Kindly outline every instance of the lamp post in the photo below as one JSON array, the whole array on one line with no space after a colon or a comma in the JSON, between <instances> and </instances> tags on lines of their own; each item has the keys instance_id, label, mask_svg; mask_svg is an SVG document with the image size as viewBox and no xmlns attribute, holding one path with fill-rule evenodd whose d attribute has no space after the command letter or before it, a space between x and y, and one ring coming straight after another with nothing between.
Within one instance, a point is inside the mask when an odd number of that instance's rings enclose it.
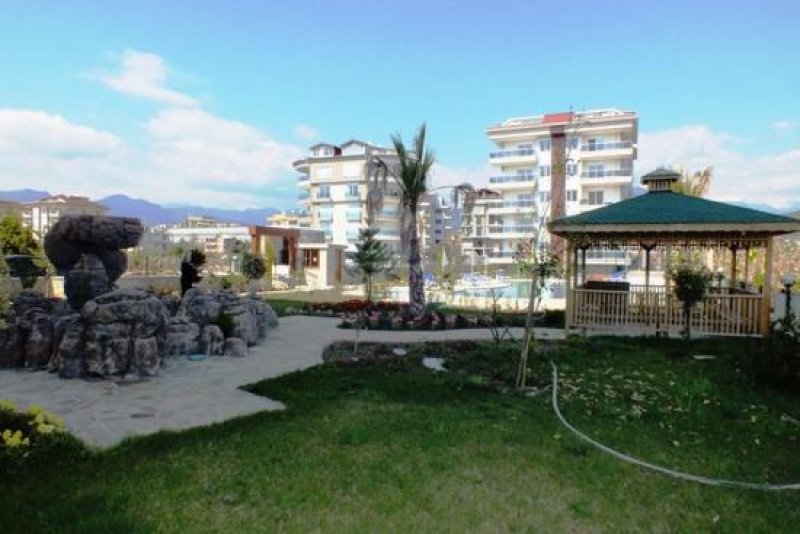
<instances>
[{"instance_id":1,"label":"lamp post","mask_svg":"<svg viewBox=\"0 0 800 534\"><path fill-rule=\"evenodd\" d=\"M795 282L795 277L790 271L783 275L782 281L785 289L786 298L785 303L785 316L787 320L788 320L792 312L791 309L791 290Z\"/></svg>"}]
</instances>

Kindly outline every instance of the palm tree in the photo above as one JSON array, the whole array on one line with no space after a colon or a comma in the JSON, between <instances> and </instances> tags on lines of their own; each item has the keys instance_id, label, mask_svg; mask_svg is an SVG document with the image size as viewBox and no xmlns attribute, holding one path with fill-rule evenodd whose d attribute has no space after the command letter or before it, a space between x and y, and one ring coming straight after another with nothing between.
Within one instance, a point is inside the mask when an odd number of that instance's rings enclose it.
<instances>
[{"instance_id":1,"label":"palm tree","mask_svg":"<svg viewBox=\"0 0 800 534\"><path fill-rule=\"evenodd\" d=\"M713 171L712 167L704 167L704 168L691 174L689 174L686 170L682 170L681 175L681 179L674 183L673 187L673 191L679 193L690 196L699 197L705 196L708 192L710 187Z\"/></svg>"},{"instance_id":2,"label":"palm tree","mask_svg":"<svg viewBox=\"0 0 800 534\"><path fill-rule=\"evenodd\" d=\"M367 223L371 224L375 214L380 208L387 189L387 179L389 175L393 177L399 190L401 208L400 217L402 242L407 245L409 272L409 299L410 309L413 315L420 315L425 310L425 294L417 223L418 205L429 188L428 179L435 161L435 155L426 145L426 126L423 122L414 138L412 150L408 149L398 134L390 136L397 157L390 160L380 156L373 156L366 165L365 172L370 185L367 197Z\"/></svg>"}]
</instances>

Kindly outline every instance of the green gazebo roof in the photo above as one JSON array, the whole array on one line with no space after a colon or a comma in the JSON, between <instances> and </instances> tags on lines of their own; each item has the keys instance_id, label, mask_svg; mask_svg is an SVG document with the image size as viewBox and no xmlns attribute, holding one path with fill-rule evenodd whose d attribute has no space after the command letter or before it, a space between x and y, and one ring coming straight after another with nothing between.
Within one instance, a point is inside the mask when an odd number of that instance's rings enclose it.
<instances>
[{"instance_id":1,"label":"green gazebo roof","mask_svg":"<svg viewBox=\"0 0 800 534\"><path fill-rule=\"evenodd\" d=\"M691 233L698 232L755 232L778 234L800 231L800 220L784 216L668 191L652 191L643 195L625 200L597 209L572 216L560 218L550 223L550 231L558 235L580 232L626 233L640 231L673 233L683 231Z\"/></svg>"}]
</instances>

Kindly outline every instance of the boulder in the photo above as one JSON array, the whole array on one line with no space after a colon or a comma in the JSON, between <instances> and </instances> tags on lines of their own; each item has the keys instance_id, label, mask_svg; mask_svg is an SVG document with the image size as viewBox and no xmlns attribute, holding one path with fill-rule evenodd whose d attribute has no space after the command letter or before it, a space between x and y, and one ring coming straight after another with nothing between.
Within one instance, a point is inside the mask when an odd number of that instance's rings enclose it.
<instances>
[{"instance_id":1,"label":"boulder","mask_svg":"<svg viewBox=\"0 0 800 534\"><path fill-rule=\"evenodd\" d=\"M269 304L261 300L261 302L263 305L268 328L277 328L279 325L279 319L277 314Z\"/></svg>"},{"instance_id":2,"label":"boulder","mask_svg":"<svg viewBox=\"0 0 800 534\"><path fill-rule=\"evenodd\" d=\"M54 328L51 315L47 313L39 312L31 316L29 320L29 329L27 333L24 350L25 358L25 366L34 369L43 369L47 367L53 351Z\"/></svg>"},{"instance_id":3,"label":"boulder","mask_svg":"<svg viewBox=\"0 0 800 534\"><path fill-rule=\"evenodd\" d=\"M192 322L199 324L201 327L210 324L215 324L218 320L223 305L218 301L214 294L207 293L198 288L191 288L185 293L179 307L177 315L182 316Z\"/></svg>"},{"instance_id":4,"label":"boulder","mask_svg":"<svg viewBox=\"0 0 800 534\"><path fill-rule=\"evenodd\" d=\"M86 302L109 291L111 286L111 281L103 264L99 257L93 254L83 254L66 274L64 280L64 290L68 300L75 310L80 310Z\"/></svg>"},{"instance_id":5,"label":"boulder","mask_svg":"<svg viewBox=\"0 0 800 534\"><path fill-rule=\"evenodd\" d=\"M200 351L209 356L216 356L223 355L225 351L225 338L219 326L213 325L206 325L202 330L200 345Z\"/></svg>"},{"instance_id":6,"label":"boulder","mask_svg":"<svg viewBox=\"0 0 800 534\"><path fill-rule=\"evenodd\" d=\"M63 332L60 338L53 361L50 366L52 370L57 370L62 378L77 378L85 375L84 349L85 345L83 337L84 332L84 328L80 321L79 317L76 313L74 316L64 320L64 324L55 328L63 328Z\"/></svg>"},{"instance_id":7,"label":"boulder","mask_svg":"<svg viewBox=\"0 0 800 534\"><path fill-rule=\"evenodd\" d=\"M234 337L230 337L225 340L225 344L224 355L227 356L242 357L247 356L248 350L247 345L245 341L239 338Z\"/></svg>"},{"instance_id":8,"label":"boulder","mask_svg":"<svg viewBox=\"0 0 800 534\"><path fill-rule=\"evenodd\" d=\"M18 367L24 364L24 339L19 328L17 327L15 319L7 319L5 327L0 327L0 368L5 368Z\"/></svg>"},{"instance_id":9,"label":"boulder","mask_svg":"<svg viewBox=\"0 0 800 534\"><path fill-rule=\"evenodd\" d=\"M158 374L160 367L160 359L159 348L157 338L153 337L133 339L133 352L132 371L136 371L141 375L150 376L154 376Z\"/></svg>"},{"instance_id":10,"label":"boulder","mask_svg":"<svg viewBox=\"0 0 800 534\"><path fill-rule=\"evenodd\" d=\"M164 351L165 355L186 355L200 352L200 325L181 318L173 318L167 328L165 340L165 346Z\"/></svg>"}]
</instances>

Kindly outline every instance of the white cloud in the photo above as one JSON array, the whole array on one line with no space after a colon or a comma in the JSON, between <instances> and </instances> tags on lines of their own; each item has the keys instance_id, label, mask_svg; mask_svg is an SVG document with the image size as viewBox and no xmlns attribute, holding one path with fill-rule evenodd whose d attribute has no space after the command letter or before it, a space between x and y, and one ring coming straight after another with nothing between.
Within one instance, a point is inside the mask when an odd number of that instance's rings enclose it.
<instances>
[{"instance_id":1,"label":"white cloud","mask_svg":"<svg viewBox=\"0 0 800 534\"><path fill-rule=\"evenodd\" d=\"M320 134L318 130L310 126L303 124L297 124L294 128L293 132L296 138L305 141L312 141L318 139Z\"/></svg>"},{"instance_id":2,"label":"white cloud","mask_svg":"<svg viewBox=\"0 0 800 534\"><path fill-rule=\"evenodd\" d=\"M165 87L165 83L169 72L164 59L156 54L141 52L131 49L126 49L122 54L119 72L112 74L106 73L98 76L99 80L110 88L121 93L143 98L173 106L189 107L197 105L197 100L187 95Z\"/></svg>"},{"instance_id":3,"label":"white cloud","mask_svg":"<svg viewBox=\"0 0 800 534\"><path fill-rule=\"evenodd\" d=\"M459 185L467 182L477 189L489 187L489 177L493 172L491 166L487 165L477 168L470 168L453 166L437 163L433 170L431 181L433 188L438 188ZM446 196L449 192L445 191L442 193Z\"/></svg>"},{"instance_id":4,"label":"white cloud","mask_svg":"<svg viewBox=\"0 0 800 534\"><path fill-rule=\"evenodd\" d=\"M54 157L71 157L103 154L114 150L121 145L117 136L85 126L71 123L61 116L40 111L20 109L0 109L0 154L8 156L13 155L24 155L31 152Z\"/></svg>"},{"instance_id":5,"label":"white cloud","mask_svg":"<svg viewBox=\"0 0 800 534\"><path fill-rule=\"evenodd\" d=\"M270 138L263 132L246 124L221 118L197 109L171 109L160 112L144 126L152 141L150 152L152 165L157 174L169 176L171 181L184 183L188 190L195 184L202 184L221 189L225 187L240 188L262 188L284 184L293 178L291 162L304 152L301 147L281 143Z\"/></svg>"},{"instance_id":6,"label":"white cloud","mask_svg":"<svg viewBox=\"0 0 800 534\"><path fill-rule=\"evenodd\" d=\"M294 205L296 184L290 163L304 151L301 147L276 142L259 129L242 123L221 118L197 109L177 108L161 111L144 125L146 141L142 146L134 146L109 133L71 122L60 116L29 110L0 110L0 190L18 189L27 187L57 192L87 195L96 199L116 192L161 203L190 203L210 206L240 208Z\"/></svg>"},{"instance_id":7,"label":"white cloud","mask_svg":"<svg viewBox=\"0 0 800 534\"><path fill-rule=\"evenodd\" d=\"M796 124L795 122L788 120L780 120L772 123L772 128L777 132L783 132L791 130L795 128Z\"/></svg>"},{"instance_id":8,"label":"white cloud","mask_svg":"<svg viewBox=\"0 0 800 534\"><path fill-rule=\"evenodd\" d=\"M706 166L713 166L714 172L709 197L719 200L769 204L778 208L787 208L797 205L800 194L800 148L774 154L754 155L746 154L736 149L741 142L736 136L723 132L717 132L704 125L693 125L640 135L637 175L643 174L661 165L671 166L679 164L690 170L696 170Z\"/></svg>"}]
</instances>

